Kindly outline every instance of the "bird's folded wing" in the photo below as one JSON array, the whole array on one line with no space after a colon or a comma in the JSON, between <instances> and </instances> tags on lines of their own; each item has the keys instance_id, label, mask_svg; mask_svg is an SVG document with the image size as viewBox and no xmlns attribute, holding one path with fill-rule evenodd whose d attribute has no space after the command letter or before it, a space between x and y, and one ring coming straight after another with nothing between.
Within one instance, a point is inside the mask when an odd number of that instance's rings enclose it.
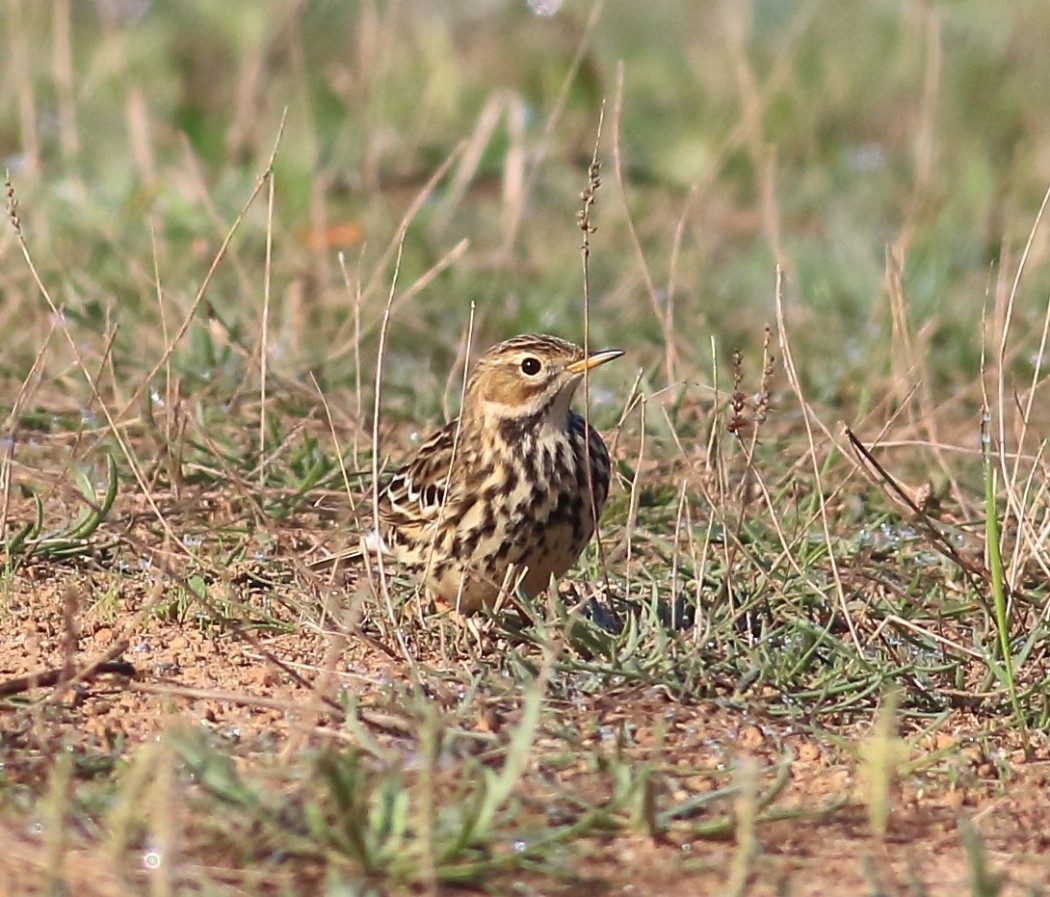
<instances>
[{"instance_id":1,"label":"bird's folded wing","mask_svg":"<svg viewBox=\"0 0 1050 897\"><path fill-rule=\"evenodd\" d=\"M397 527L424 527L439 516L447 498L447 486L455 441L457 422L453 421L420 447L413 459L396 472L380 497L379 516L385 524Z\"/></svg>"}]
</instances>

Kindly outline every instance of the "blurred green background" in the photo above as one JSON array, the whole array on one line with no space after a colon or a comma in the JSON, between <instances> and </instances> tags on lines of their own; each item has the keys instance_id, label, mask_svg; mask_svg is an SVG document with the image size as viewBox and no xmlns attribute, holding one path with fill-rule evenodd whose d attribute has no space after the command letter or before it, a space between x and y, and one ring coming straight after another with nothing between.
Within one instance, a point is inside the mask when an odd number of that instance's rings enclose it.
<instances>
[{"instance_id":1,"label":"blurred green background","mask_svg":"<svg viewBox=\"0 0 1050 897\"><path fill-rule=\"evenodd\" d=\"M925 379L939 401L974 381L980 360L982 312L1002 306L1050 174L1049 6L1042 2L794 2L567 2L547 16L523 2L430 2L55 0L8 0L3 9L4 85L0 98L0 153L13 181L29 250L90 367L111 354L117 380L144 376L187 313L222 240L267 164L286 113L276 157L268 356L271 371L296 379L313 370L326 388L351 387L373 361L393 268L399 222L439 166L467 142L409 223L396 289L399 297L436 264L440 269L394 311L386 376L406 415L434 417L473 304L478 345L533 328L582 337L582 276L576 219L603 101L602 176L591 254L591 341L624 346L655 387L709 381L735 348L754 353L774 315L775 264L784 265L789 326L804 384L822 401L849 408L865 389L894 373L894 270L902 272L897 298L915 354L904 378ZM170 360L186 388L250 380L266 285L267 201L263 189L207 288L206 303ZM5 392L20 383L53 322L6 227L0 241L0 326L7 335L1 365ZM1047 246L1036 240L1016 301L1010 359L1019 378L1029 376L1045 305ZM47 364L65 393L85 392L57 339ZM470 244L439 265L464 237Z\"/></svg>"}]
</instances>

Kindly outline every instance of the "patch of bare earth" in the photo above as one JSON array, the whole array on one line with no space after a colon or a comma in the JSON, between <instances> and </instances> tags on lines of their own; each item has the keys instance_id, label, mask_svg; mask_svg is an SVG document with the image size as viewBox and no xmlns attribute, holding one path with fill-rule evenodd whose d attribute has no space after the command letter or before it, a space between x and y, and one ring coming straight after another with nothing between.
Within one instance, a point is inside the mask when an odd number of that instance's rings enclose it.
<instances>
[{"instance_id":1,"label":"patch of bare earth","mask_svg":"<svg viewBox=\"0 0 1050 897\"><path fill-rule=\"evenodd\" d=\"M574 731L586 759L604 745L624 763L651 765L655 805L681 804L735 782L742 759L754 760L759 795L772 789L777 769L788 763L787 782L762 811L787 817L758 823L756 849L747 856L731 825L696 836L705 819L733 809L733 798L717 801L653 836L640 824L629 834L577 841L565 866L573 876L564 881L515 874L520 894L685 894L720 893L737 874L750 894L844 895L966 892L973 864L960 839L959 820L970 819L981 837L991 873L1007 877L1002 894L1020 894L1050 882L1050 761L1042 737L1025 747L1013 733L987 737L989 722L958 713L930 733L909 739L915 773L897 782L885 838L873 837L855 752L871 724L821 734L767 713L758 700L679 699L658 688L626 687L562 701L552 694L533 753L539 758L562 755L555 773L543 760L521 780L524 797L557 808L561 788L602 805L610 785L588 762L566 762L564 729ZM158 584L147 572L123 574L36 563L18 570L9 581L0 618L0 683L63 667L76 673L121 646L119 657L134 666L134 678L111 674L45 687L29 682L25 692L5 698L0 723L0 756L5 782L43 792L51 760L59 751L125 757L175 723L204 728L227 739L243 770L280 763L313 745L354 742L356 735L327 700L346 688L357 700L357 723L385 748L409 756L417 739L389 704L390 688L409 682L406 664L370 636L343 635L295 618L283 607L267 607L264 625L252 626L250 598L237 625L218 626L214 618L158 611ZM0 890L13 895L40 881L46 854L29 818L11 804L2 816L8 848L0 853ZM121 894L105 846L86 837L69 845L63 869L84 894ZM522 705L505 691L457 719L484 746L517 724ZM246 871L209 859L213 874L255 892L267 891ZM416 658L433 679L435 700L441 703L441 656Z\"/></svg>"}]
</instances>

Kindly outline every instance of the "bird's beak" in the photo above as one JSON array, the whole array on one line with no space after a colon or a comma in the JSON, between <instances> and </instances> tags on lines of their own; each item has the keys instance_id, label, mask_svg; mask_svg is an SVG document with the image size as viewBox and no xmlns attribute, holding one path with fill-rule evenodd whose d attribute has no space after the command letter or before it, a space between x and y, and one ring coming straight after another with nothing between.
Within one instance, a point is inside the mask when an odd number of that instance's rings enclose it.
<instances>
[{"instance_id":1,"label":"bird's beak","mask_svg":"<svg viewBox=\"0 0 1050 897\"><path fill-rule=\"evenodd\" d=\"M585 358L567 365L566 370L574 374L579 374L599 366L620 357L624 354L624 350L614 349L596 352Z\"/></svg>"}]
</instances>

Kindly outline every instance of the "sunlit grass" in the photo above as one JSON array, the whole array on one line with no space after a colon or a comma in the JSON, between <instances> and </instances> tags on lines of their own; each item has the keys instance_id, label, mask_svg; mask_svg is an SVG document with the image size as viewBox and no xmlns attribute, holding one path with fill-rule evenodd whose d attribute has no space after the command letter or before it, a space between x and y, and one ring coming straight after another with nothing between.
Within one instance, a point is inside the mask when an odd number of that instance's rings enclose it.
<instances>
[{"instance_id":1,"label":"sunlit grass","mask_svg":"<svg viewBox=\"0 0 1050 897\"><path fill-rule=\"evenodd\" d=\"M975 779L957 747L924 748L947 730L979 746L987 778L1010 780L1006 745L1039 752L1048 722L1046 397L1047 256L1040 208L1050 119L1031 97L1048 63L1032 46L1050 15L1033 2L990 13L982 4L572 4L549 19L519 7L471 11L406 4L80 4L10 3L4 14L10 90L0 97L0 139L10 180L0 254L0 526L4 628L20 633L24 603L57 600L66 610L39 629L54 676L6 688L0 807L20 894L91 885L97 893L337 893L575 881L590 856L613 857L633 837L673 850L681 875L708 861L730 894L775 870L762 838L784 819L821 825L841 810L866 810L873 843L891 843L903 812L897 787L950 793ZM574 587L465 626L425 611L396 570L379 586L311 568L368 524L372 478L458 405L469 322L475 350L518 331L583 336L579 211L603 100L605 108L587 271L590 344L625 348L626 364L590 383L590 417L613 445L616 481L597 544L581 558ZM152 736L137 744L85 712L114 666L85 674L85 664L149 651L151 625L245 648L257 674L236 691L197 682L175 663L137 665L141 677L106 694L156 700ZM789 793L803 749L840 775L818 801ZM973 894L998 890L981 835L961 828ZM271 733L217 721L231 705L280 716ZM643 882L648 869L618 867L613 884ZM300 636L323 646L308 658L281 640ZM378 429L372 426L377 363L383 370ZM92 626L110 631L105 645L85 641ZM211 700L214 719L185 710Z\"/></svg>"}]
</instances>

